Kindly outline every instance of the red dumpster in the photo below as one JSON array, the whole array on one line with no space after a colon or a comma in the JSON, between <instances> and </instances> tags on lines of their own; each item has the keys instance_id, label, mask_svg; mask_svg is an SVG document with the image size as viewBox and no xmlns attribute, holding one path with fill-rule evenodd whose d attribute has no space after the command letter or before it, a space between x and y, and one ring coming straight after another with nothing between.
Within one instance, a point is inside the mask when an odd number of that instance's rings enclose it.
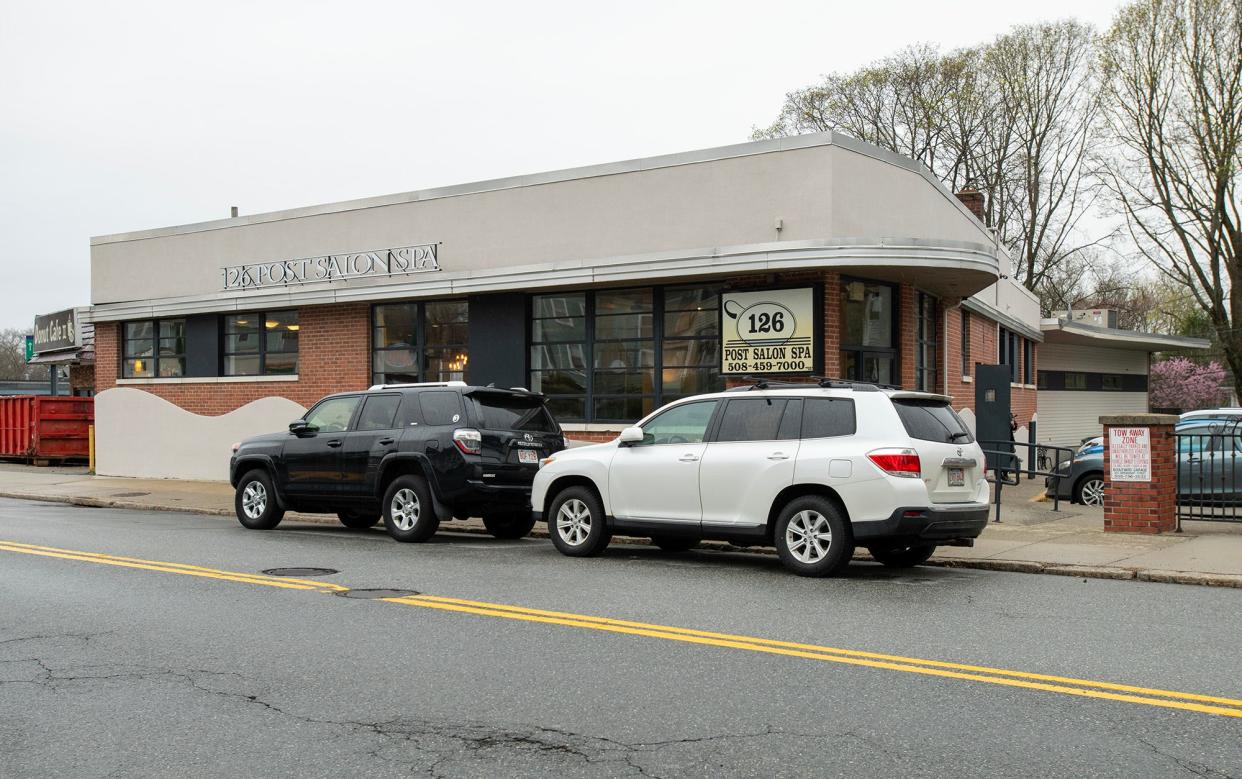
<instances>
[{"instance_id":1,"label":"red dumpster","mask_svg":"<svg viewBox=\"0 0 1242 779\"><path fill-rule=\"evenodd\" d=\"M0 398L0 457L13 457L43 459L85 458L89 456L89 427L94 420L93 397L14 396Z\"/></svg>"}]
</instances>

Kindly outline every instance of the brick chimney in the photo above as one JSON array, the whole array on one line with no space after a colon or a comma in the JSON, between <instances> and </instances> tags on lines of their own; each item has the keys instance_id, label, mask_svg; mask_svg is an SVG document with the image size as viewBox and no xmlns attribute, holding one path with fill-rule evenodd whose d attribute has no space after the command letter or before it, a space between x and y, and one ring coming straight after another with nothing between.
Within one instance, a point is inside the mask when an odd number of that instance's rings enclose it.
<instances>
[{"instance_id":1,"label":"brick chimney","mask_svg":"<svg viewBox=\"0 0 1242 779\"><path fill-rule=\"evenodd\" d=\"M980 222L986 225L987 221L985 211L985 199L983 194L973 187L966 187L956 193L956 197L973 213Z\"/></svg>"}]
</instances>

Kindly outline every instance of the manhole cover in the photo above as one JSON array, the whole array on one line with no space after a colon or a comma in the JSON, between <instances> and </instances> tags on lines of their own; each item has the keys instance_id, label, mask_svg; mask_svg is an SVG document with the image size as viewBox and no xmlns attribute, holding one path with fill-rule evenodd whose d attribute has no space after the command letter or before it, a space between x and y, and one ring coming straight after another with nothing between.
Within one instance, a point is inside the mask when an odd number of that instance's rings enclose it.
<instances>
[{"instance_id":1,"label":"manhole cover","mask_svg":"<svg viewBox=\"0 0 1242 779\"><path fill-rule=\"evenodd\" d=\"M115 497L139 497L146 496L150 494L149 492L120 492L112 494Z\"/></svg>"},{"instance_id":2,"label":"manhole cover","mask_svg":"<svg viewBox=\"0 0 1242 779\"><path fill-rule=\"evenodd\" d=\"M398 589L353 589L335 593L341 597L355 599L377 599L398 598L418 595L418 591Z\"/></svg>"},{"instance_id":3,"label":"manhole cover","mask_svg":"<svg viewBox=\"0 0 1242 779\"><path fill-rule=\"evenodd\" d=\"M264 570L263 573L270 576L303 577L326 576L340 573L337 570L328 568L306 567L290 567L288 568L277 568Z\"/></svg>"}]
</instances>

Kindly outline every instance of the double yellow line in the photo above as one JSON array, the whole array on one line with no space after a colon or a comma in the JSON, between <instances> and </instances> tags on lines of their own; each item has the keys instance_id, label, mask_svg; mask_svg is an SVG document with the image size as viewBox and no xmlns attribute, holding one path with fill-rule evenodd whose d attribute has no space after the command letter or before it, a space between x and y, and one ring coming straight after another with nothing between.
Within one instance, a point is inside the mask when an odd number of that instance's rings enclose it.
<instances>
[{"instance_id":1,"label":"double yellow line","mask_svg":"<svg viewBox=\"0 0 1242 779\"><path fill-rule=\"evenodd\" d=\"M489 617L638 636L647 638L755 652L957 680L1014 687L1053 693L1242 718L1242 700L1068 677L754 637L448 597L420 595L382 599L395 604ZM234 572L206 567L55 548L0 540L0 550L48 557L282 588L337 593L349 590L344 586L319 581Z\"/></svg>"}]
</instances>

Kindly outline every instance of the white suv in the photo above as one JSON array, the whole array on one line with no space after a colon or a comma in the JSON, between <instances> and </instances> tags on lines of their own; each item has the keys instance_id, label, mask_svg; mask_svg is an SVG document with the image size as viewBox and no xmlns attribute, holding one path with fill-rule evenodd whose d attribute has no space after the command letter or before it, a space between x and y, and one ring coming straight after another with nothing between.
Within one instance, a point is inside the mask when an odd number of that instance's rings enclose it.
<instances>
[{"instance_id":1,"label":"white suv","mask_svg":"<svg viewBox=\"0 0 1242 779\"><path fill-rule=\"evenodd\" d=\"M970 545L988 523L989 493L983 452L944 396L826 380L818 384L780 385L760 382L753 386L683 399L662 407L611 442L563 451L544 459L533 483L532 504L537 519L546 520L556 549L569 556L592 556L604 550L614 532L650 537L662 549L681 552L703 539L725 540L741 545L774 545L785 565L799 575L826 576L848 564L856 544L867 547L878 562L899 568L925 562L938 545Z\"/></svg>"}]
</instances>

